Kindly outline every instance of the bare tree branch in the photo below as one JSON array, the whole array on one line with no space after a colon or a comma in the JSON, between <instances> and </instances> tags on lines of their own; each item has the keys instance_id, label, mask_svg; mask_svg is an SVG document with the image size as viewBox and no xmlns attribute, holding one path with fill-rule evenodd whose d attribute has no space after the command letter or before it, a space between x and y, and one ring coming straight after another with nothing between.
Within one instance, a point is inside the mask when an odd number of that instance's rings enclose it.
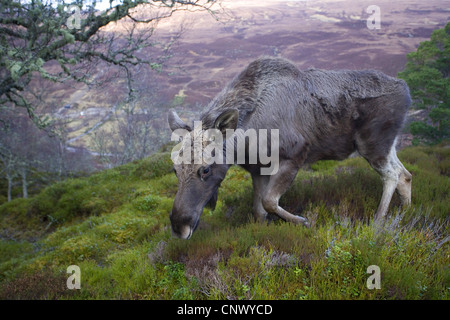
<instances>
[{"instance_id":1,"label":"bare tree branch","mask_svg":"<svg viewBox=\"0 0 450 320\"><path fill-rule=\"evenodd\" d=\"M31 119L41 128L49 124L37 114L34 105L28 101L26 91L32 79L39 77L45 80L56 82L76 81L91 85L95 82L90 71L95 71L95 64L101 61L121 68L126 76L128 88L128 100L133 99L132 77L131 66L144 65L157 70L168 57L163 56L139 57L138 52L144 48L154 46L151 38L158 22L172 16L174 12L184 10L190 11L205 10L214 13L212 7L218 1L210 0L185 1L181 0L122 0L121 3L103 12L96 11L93 6L81 12L80 27L71 29L66 25L73 13L65 9L70 4L83 5L87 1L62 1L57 5L50 0L38 1L0 0L0 109L17 107L26 109ZM131 25L126 36L119 36L103 30L107 25L127 18ZM54 66L56 62L61 71L51 73L49 65ZM150 25L150 28L137 28L138 24ZM143 12L149 16L142 17Z\"/></svg>"}]
</instances>

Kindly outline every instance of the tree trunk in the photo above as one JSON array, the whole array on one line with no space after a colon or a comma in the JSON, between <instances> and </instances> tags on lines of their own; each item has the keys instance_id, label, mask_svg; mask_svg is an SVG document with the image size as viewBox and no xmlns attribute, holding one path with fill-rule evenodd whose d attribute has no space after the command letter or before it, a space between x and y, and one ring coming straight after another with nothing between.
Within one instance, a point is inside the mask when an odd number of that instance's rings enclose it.
<instances>
[{"instance_id":1,"label":"tree trunk","mask_svg":"<svg viewBox=\"0 0 450 320\"><path fill-rule=\"evenodd\" d=\"M21 171L22 180L23 198L28 198L28 188L27 175L26 168L22 168Z\"/></svg>"},{"instance_id":2,"label":"tree trunk","mask_svg":"<svg viewBox=\"0 0 450 320\"><path fill-rule=\"evenodd\" d=\"M12 185L13 179L8 174L7 178L8 182L8 189L7 193L8 201L9 202L12 200L11 195L12 189Z\"/></svg>"},{"instance_id":3,"label":"tree trunk","mask_svg":"<svg viewBox=\"0 0 450 320\"><path fill-rule=\"evenodd\" d=\"M58 177L60 181L64 179L62 178L65 178L66 171L65 168L65 140L64 143L62 139L60 139L59 144L59 164Z\"/></svg>"}]
</instances>

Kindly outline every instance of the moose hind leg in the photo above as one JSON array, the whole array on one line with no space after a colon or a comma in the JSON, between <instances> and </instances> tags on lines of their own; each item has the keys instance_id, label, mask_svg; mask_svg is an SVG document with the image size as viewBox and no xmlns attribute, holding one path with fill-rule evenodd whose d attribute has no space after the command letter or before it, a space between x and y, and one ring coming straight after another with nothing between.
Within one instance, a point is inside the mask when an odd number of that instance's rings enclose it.
<instances>
[{"instance_id":1,"label":"moose hind leg","mask_svg":"<svg viewBox=\"0 0 450 320\"><path fill-rule=\"evenodd\" d=\"M395 154L396 162L397 160L397 165L402 168L402 172L400 173L399 180L397 186L397 191L400 197L401 202L402 206L409 206L411 203L411 192L412 176L410 172L406 169L400 161Z\"/></svg>"},{"instance_id":2,"label":"moose hind leg","mask_svg":"<svg viewBox=\"0 0 450 320\"><path fill-rule=\"evenodd\" d=\"M263 197L262 202L264 208L267 212L272 213L284 220L296 224L301 224L308 226L307 220L302 217L294 215L285 210L279 206L279 199L289 187L297 174L299 167L292 161L284 161L279 163L279 169L277 173L270 176L270 179L266 187L266 191Z\"/></svg>"},{"instance_id":3,"label":"moose hind leg","mask_svg":"<svg viewBox=\"0 0 450 320\"><path fill-rule=\"evenodd\" d=\"M372 167L380 174L383 182L383 191L381 200L376 213L376 218L381 218L386 215L394 192L397 189L401 196L406 199L410 199L410 190L406 184L406 172L410 175L403 166L396 156L395 143L391 148L389 153L383 161L376 163L378 164L371 163Z\"/></svg>"}]
</instances>

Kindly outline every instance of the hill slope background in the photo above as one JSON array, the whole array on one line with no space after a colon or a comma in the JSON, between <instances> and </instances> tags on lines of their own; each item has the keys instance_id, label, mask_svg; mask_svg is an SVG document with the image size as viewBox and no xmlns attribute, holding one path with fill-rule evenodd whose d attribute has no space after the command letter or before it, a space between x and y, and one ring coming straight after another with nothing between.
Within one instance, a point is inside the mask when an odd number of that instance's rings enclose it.
<instances>
[{"instance_id":1,"label":"hill slope background","mask_svg":"<svg viewBox=\"0 0 450 320\"><path fill-rule=\"evenodd\" d=\"M155 141L158 136L168 137L169 132L165 122L168 107L177 107L180 115L191 119L239 72L253 60L262 55L281 56L290 59L302 69L313 67L327 69L377 69L395 77L405 66L407 53L415 50L419 43L429 38L433 30L443 27L449 21L450 11L441 0L421 1L405 0L395 1L381 0L376 2L380 9L381 29L368 30L367 21L370 15L366 10L373 2L352 0L263 1L227 0L221 2L223 8L214 16L206 12L177 12L169 19L159 23L154 34L155 42L164 43L181 34L171 52L172 56L159 73L146 68L139 68L134 81L140 94L138 104L141 109L152 105L155 144L161 145L162 141ZM42 87L40 83L35 84L37 91L47 93L46 105L54 118L69 121L68 141L70 146L92 148L92 135L96 130L85 133L98 124L111 135L115 134L108 115L115 114L122 118L125 112L119 108L125 88L125 79L118 78L113 68L100 68L96 74L100 79L113 77L99 88L89 88L83 85L59 85ZM123 33L127 25L122 22L107 25L106 32ZM152 48L148 48L139 54L151 56L159 53Z\"/></svg>"}]
</instances>

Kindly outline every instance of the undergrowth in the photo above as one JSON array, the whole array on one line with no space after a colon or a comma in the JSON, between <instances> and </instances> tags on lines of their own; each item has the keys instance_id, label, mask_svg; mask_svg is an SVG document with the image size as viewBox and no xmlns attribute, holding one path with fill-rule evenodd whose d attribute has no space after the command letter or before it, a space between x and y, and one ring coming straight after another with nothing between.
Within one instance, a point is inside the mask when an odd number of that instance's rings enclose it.
<instances>
[{"instance_id":1,"label":"undergrowth","mask_svg":"<svg viewBox=\"0 0 450 320\"><path fill-rule=\"evenodd\" d=\"M95 174L87 178L71 179L52 185L30 199L17 199L0 207L0 299L448 299L450 291L449 252L449 149L445 147L411 147L401 151L398 156L413 175L412 207L400 209L396 194L393 199L387 220L372 219L383 190L380 178L361 157L340 161L322 161L300 171L290 189L280 200L280 204L289 211L307 217L312 228L299 227L279 221L263 224L252 222L252 184L250 175L238 167L231 168L220 189L216 210L205 209L199 228L189 241L171 238L169 215L177 188L177 182L168 153L157 154L147 159ZM66 286L68 275L65 270L71 265L79 265L81 272L81 290L69 290ZM381 271L381 289L367 289L367 267L377 265Z\"/></svg>"}]
</instances>

